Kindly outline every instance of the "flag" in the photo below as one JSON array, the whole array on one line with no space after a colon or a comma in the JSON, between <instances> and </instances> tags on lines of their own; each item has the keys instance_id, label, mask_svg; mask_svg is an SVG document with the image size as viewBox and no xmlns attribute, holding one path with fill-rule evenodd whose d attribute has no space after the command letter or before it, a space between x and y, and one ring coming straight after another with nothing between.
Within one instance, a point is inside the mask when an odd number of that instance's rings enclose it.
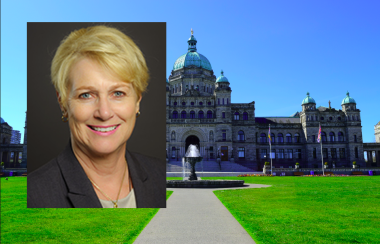
<instances>
[{"instance_id":1,"label":"flag","mask_svg":"<svg viewBox=\"0 0 380 244\"><path fill-rule=\"evenodd\" d=\"M318 136L317 140L319 144L321 140L321 127L319 124L319 129Z\"/></svg>"},{"instance_id":2,"label":"flag","mask_svg":"<svg viewBox=\"0 0 380 244\"><path fill-rule=\"evenodd\" d=\"M271 140L270 131L270 124L269 126L268 136L269 140L269 144L271 144Z\"/></svg>"}]
</instances>

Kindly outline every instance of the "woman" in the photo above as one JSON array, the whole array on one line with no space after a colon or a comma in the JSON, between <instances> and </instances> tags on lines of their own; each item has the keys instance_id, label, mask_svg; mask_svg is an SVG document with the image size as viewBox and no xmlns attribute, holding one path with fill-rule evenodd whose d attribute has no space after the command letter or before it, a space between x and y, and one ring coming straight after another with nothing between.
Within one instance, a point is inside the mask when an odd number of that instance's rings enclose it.
<instances>
[{"instance_id":1,"label":"woman","mask_svg":"<svg viewBox=\"0 0 380 244\"><path fill-rule=\"evenodd\" d=\"M51 76L62 113L62 121L68 122L70 130L70 143L60 155L28 176L28 207L102 207L107 208L166 207L166 193L165 170L162 163L155 159L138 154L129 153L126 149L127 142L134 128L136 120L140 113L140 102L149 77L145 60L140 50L130 38L116 29L104 26L96 26L72 32L62 43L55 54L51 68Z\"/></svg>"}]
</instances>

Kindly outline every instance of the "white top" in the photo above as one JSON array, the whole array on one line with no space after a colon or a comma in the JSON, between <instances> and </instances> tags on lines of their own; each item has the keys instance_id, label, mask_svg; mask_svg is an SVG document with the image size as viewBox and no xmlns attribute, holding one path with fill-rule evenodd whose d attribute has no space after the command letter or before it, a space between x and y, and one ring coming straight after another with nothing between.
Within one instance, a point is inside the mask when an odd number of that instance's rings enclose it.
<instances>
[{"instance_id":1,"label":"white top","mask_svg":"<svg viewBox=\"0 0 380 244\"><path fill-rule=\"evenodd\" d=\"M136 202L134 190L133 188L128 195L125 198L119 199L117 203L119 209L120 208L136 208ZM104 208L114 208L114 203L113 205L112 201L99 199L101 204L103 207Z\"/></svg>"}]
</instances>

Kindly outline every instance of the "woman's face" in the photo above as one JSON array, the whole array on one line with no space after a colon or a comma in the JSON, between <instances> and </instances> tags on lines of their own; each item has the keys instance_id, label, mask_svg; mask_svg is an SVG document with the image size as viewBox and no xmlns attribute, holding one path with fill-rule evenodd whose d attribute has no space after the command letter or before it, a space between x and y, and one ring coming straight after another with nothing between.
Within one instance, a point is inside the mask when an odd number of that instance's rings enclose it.
<instances>
[{"instance_id":1,"label":"woman's face","mask_svg":"<svg viewBox=\"0 0 380 244\"><path fill-rule=\"evenodd\" d=\"M98 155L103 155L111 153L125 146L135 126L136 114L139 110L140 99L135 92L131 83L124 82L115 76L111 74L95 61L88 58L83 58L72 67L70 74L71 87L69 87L68 102L68 112L69 124L72 139L76 145L89 152Z\"/></svg>"}]
</instances>

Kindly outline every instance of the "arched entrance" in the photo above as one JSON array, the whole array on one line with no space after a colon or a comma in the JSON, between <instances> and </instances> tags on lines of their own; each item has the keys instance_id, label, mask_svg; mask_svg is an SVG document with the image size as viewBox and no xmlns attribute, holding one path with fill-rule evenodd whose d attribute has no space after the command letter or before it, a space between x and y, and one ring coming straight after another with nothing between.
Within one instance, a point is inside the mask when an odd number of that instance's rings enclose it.
<instances>
[{"instance_id":1,"label":"arched entrance","mask_svg":"<svg viewBox=\"0 0 380 244\"><path fill-rule=\"evenodd\" d=\"M199 143L200 141L198 137L193 135L191 135L187 137L186 140L185 152L187 152L188 146L191 144L195 145L199 148L197 149L200 149L200 143Z\"/></svg>"}]
</instances>

